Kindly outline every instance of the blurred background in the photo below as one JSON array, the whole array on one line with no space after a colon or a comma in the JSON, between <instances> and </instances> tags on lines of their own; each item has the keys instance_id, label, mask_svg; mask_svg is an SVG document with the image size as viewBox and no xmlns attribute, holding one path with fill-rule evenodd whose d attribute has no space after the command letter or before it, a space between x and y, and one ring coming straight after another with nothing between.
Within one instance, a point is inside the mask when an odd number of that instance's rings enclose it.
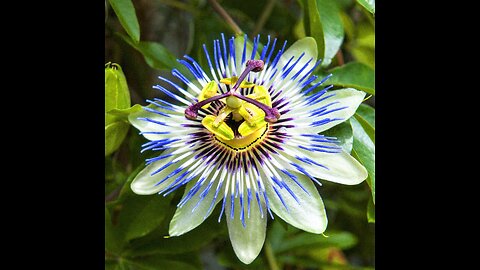
<instances>
[{"instance_id":1,"label":"blurred background","mask_svg":"<svg viewBox=\"0 0 480 270\"><path fill-rule=\"evenodd\" d=\"M106 110L106 142L105 169L105 269L363 269L375 269L374 163L375 91L374 79L375 59L375 1L345 0L244 0L240 1L174 0L105 0L105 63L116 63L125 77L129 103L115 108L126 110L135 104L146 105L146 98L163 96L151 87L159 83L158 76L163 76L181 85L180 81L170 75L173 68L184 69L175 59L188 55L196 59L206 68L202 44L211 50L212 42L223 33L229 38L239 32L226 20L225 12L250 39L260 33L260 43L267 42L267 35L278 39L277 47L288 39L287 47L302 37L313 36L319 44L319 51L325 60L315 73L321 78L331 72L334 76L326 82L336 88L351 87L367 92L368 97L353 120L331 131L336 137L342 137L352 155L366 166L370 174L369 179L358 186L348 186L322 181L323 186L318 188L326 207L329 223L325 236L303 232L277 218L268 221L266 247L252 264L244 265L236 257L229 241L225 220L217 223L219 208L199 228L179 237L168 238L168 225L183 192L179 191L169 196L138 196L132 193L128 184L143 166L150 153L140 154L141 145L147 141L121 117L111 117ZM107 126L116 128L110 128L107 143Z\"/></svg>"}]
</instances>

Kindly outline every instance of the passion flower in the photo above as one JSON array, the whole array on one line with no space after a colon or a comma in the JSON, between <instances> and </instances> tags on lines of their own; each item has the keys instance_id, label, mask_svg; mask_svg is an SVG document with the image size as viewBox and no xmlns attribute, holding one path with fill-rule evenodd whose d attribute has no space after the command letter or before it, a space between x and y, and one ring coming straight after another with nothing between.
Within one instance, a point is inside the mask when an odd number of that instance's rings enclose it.
<instances>
[{"instance_id":1,"label":"passion flower","mask_svg":"<svg viewBox=\"0 0 480 270\"><path fill-rule=\"evenodd\" d=\"M170 236L182 235L198 226L210 215L217 204L221 203L221 210L218 220L225 214L231 242L237 257L246 264L251 263L260 253L265 240L267 216L274 218L273 213L292 225L308 232L320 234L327 228L327 219L323 202L314 183L320 184L319 179L349 185L358 184L367 177L367 170L339 146L336 138L322 135L322 132L350 118L365 97L364 92L349 88L329 91L331 86L317 90L329 77L319 78L311 74L318 65L316 44L314 38L306 37L296 42L286 51L286 41L279 51L275 50L277 39L269 39L262 49L258 50L260 36L253 39L253 46L248 46L246 36L228 39L228 45L222 33L221 40L213 41L213 55L203 46L209 69L205 71L198 62L188 56L179 61L188 69L194 79L189 79L174 68L172 74L185 84L185 88L165 78L159 77L164 84L153 86L166 95L168 99L153 98L143 111L130 115L129 120L150 141L143 145L143 151L158 151L160 155L146 160L146 166L131 183L132 190L140 195L161 194L165 196L185 185L185 192L171 221L169 229Z\"/></svg>"}]
</instances>

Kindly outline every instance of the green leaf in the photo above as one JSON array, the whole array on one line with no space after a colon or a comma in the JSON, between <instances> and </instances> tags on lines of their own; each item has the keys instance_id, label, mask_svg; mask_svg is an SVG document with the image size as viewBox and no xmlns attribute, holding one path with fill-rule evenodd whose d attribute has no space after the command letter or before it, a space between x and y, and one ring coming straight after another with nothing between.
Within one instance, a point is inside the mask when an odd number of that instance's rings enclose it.
<instances>
[{"instance_id":1,"label":"green leaf","mask_svg":"<svg viewBox=\"0 0 480 270\"><path fill-rule=\"evenodd\" d=\"M122 209L119 215L118 229L121 233L126 241L144 236L145 235L152 231L160 225L164 219L166 215L165 209L169 207L172 196L164 197L160 195L150 195L148 196L135 194L130 190L129 194L125 195L121 198ZM127 183L125 187L129 189L129 183Z\"/></svg>"},{"instance_id":2,"label":"green leaf","mask_svg":"<svg viewBox=\"0 0 480 270\"><path fill-rule=\"evenodd\" d=\"M335 1L327 0L317 0L317 6L320 17L320 20L323 31L325 48L324 49L325 51L321 65L325 67L329 65L336 54L340 48L343 42L344 38L344 31L339 9Z\"/></svg>"},{"instance_id":3,"label":"green leaf","mask_svg":"<svg viewBox=\"0 0 480 270\"><path fill-rule=\"evenodd\" d=\"M368 11L373 14L375 14L375 0L357 0L357 4L358 3L362 6Z\"/></svg>"},{"instance_id":4,"label":"green leaf","mask_svg":"<svg viewBox=\"0 0 480 270\"><path fill-rule=\"evenodd\" d=\"M353 142L352 156L353 156L363 164L367 170L369 175L366 180L370 187L374 204L375 202L375 147L374 143L363 128L361 124L357 121L355 117L351 117L350 120L353 130L354 141Z\"/></svg>"},{"instance_id":5,"label":"green leaf","mask_svg":"<svg viewBox=\"0 0 480 270\"><path fill-rule=\"evenodd\" d=\"M139 25L133 4L131 0L109 0L110 4L115 12L121 24L128 34L135 42L139 42L140 38L140 30Z\"/></svg>"},{"instance_id":6,"label":"green leaf","mask_svg":"<svg viewBox=\"0 0 480 270\"><path fill-rule=\"evenodd\" d=\"M266 241L268 241L271 245L274 250L279 246L282 244L287 233L288 227L283 225L282 223L288 224L286 222L281 219L276 219L268 223L269 227L267 231L267 237ZM294 228L293 230L297 231L297 228L293 227Z\"/></svg>"},{"instance_id":7,"label":"green leaf","mask_svg":"<svg viewBox=\"0 0 480 270\"><path fill-rule=\"evenodd\" d=\"M131 173L125 184L120 192L118 199L107 206L117 215L116 222L112 227L113 231L121 241L122 250L124 250L126 245L129 241L146 235L158 227L164 220L167 215L172 196L165 197L158 195L153 195L147 196L134 194L130 187L130 184L140 170L144 168L144 164L141 164Z\"/></svg>"},{"instance_id":8,"label":"green leaf","mask_svg":"<svg viewBox=\"0 0 480 270\"><path fill-rule=\"evenodd\" d=\"M370 67L362 63L358 62L351 62L342 66L336 67L328 71L333 75L326 82L326 83L345 88L349 87L354 88L364 91L370 94L375 95L375 74L374 70Z\"/></svg>"},{"instance_id":9,"label":"green leaf","mask_svg":"<svg viewBox=\"0 0 480 270\"><path fill-rule=\"evenodd\" d=\"M355 118L361 125L364 130L373 142L374 144L375 142L375 130L374 126L375 116L375 110L371 107L367 105L363 104L361 105L357 111L354 116ZM360 109L361 106L362 109Z\"/></svg>"},{"instance_id":10,"label":"green leaf","mask_svg":"<svg viewBox=\"0 0 480 270\"><path fill-rule=\"evenodd\" d=\"M323 132L322 134L326 136L331 136L336 137L339 142L339 144L345 152L350 153L352 149L353 145L353 133L351 125L349 121L348 120L335 126Z\"/></svg>"},{"instance_id":11,"label":"green leaf","mask_svg":"<svg viewBox=\"0 0 480 270\"><path fill-rule=\"evenodd\" d=\"M109 155L118 149L125 138L128 132L129 126L130 126L128 122L124 121L118 121L120 122L115 122L105 126L105 156Z\"/></svg>"},{"instance_id":12,"label":"green leaf","mask_svg":"<svg viewBox=\"0 0 480 270\"><path fill-rule=\"evenodd\" d=\"M332 231L324 234L328 236L313 234L305 232L301 232L292 236L287 237L278 245L274 249L275 253L285 253L291 251L293 251L298 254L310 251L311 249L320 247L323 248L334 247L342 249L347 249L352 247L357 244L357 240L356 236L348 232L342 232Z\"/></svg>"},{"instance_id":13,"label":"green leaf","mask_svg":"<svg viewBox=\"0 0 480 270\"><path fill-rule=\"evenodd\" d=\"M119 64L109 62L105 64L105 110L106 112L113 109L124 109L130 107L130 96L128 87L126 79L124 74Z\"/></svg>"},{"instance_id":14,"label":"green leaf","mask_svg":"<svg viewBox=\"0 0 480 270\"><path fill-rule=\"evenodd\" d=\"M322 61L321 66L325 67L329 65L333 57L335 56L343 42L344 36L343 26L338 7L334 1L324 0L303 0L304 22L305 31L308 36L315 38L318 50L318 56Z\"/></svg>"},{"instance_id":15,"label":"green leaf","mask_svg":"<svg viewBox=\"0 0 480 270\"><path fill-rule=\"evenodd\" d=\"M363 118L374 128L375 128L375 109L369 105L362 103L357 109L356 113L360 115Z\"/></svg>"},{"instance_id":16,"label":"green leaf","mask_svg":"<svg viewBox=\"0 0 480 270\"><path fill-rule=\"evenodd\" d=\"M375 206L372 199L370 197L370 199L367 206L367 218L368 222L373 223L375 223Z\"/></svg>"},{"instance_id":17,"label":"green leaf","mask_svg":"<svg viewBox=\"0 0 480 270\"><path fill-rule=\"evenodd\" d=\"M320 18L320 14L317 7L317 0L303 0L304 19L304 23L305 33L309 36L313 37L316 41L318 53L318 59L324 59L325 53L325 45L324 34L322 24Z\"/></svg>"},{"instance_id":18,"label":"green leaf","mask_svg":"<svg viewBox=\"0 0 480 270\"><path fill-rule=\"evenodd\" d=\"M115 33L119 36L128 44L138 51L142 54L147 64L153 68L161 70L169 70L175 68L184 67L178 64L175 57L166 47L159 43L155 42L148 41L144 41L136 43L132 41L129 37L120 33Z\"/></svg>"},{"instance_id":19,"label":"green leaf","mask_svg":"<svg viewBox=\"0 0 480 270\"><path fill-rule=\"evenodd\" d=\"M133 242L131 248L125 252L125 255L132 257L136 257L157 254L175 254L195 251L208 244L215 238L221 234L226 233L226 224L217 222L216 218L207 218L202 224L193 230L181 236L169 237L168 236L155 238L144 241Z\"/></svg>"},{"instance_id":20,"label":"green leaf","mask_svg":"<svg viewBox=\"0 0 480 270\"><path fill-rule=\"evenodd\" d=\"M137 48L143 55L147 64L154 68L159 69L172 69L178 66L176 58L166 47L159 43L155 42L140 42L137 47Z\"/></svg>"}]
</instances>

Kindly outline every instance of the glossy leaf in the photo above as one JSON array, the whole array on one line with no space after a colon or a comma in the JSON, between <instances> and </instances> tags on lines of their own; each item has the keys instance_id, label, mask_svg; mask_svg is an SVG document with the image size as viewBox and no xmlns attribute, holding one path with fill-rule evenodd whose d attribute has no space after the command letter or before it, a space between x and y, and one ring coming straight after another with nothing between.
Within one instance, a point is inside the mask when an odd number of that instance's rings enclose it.
<instances>
[{"instance_id":1,"label":"glossy leaf","mask_svg":"<svg viewBox=\"0 0 480 270\"><path fill-rule=\"evenodd\" d=\"M331 62L331 61L335 56L343 42L344 36L344 31L338 7L336 1L326 0L317 0L317 6L320 17L320 20L323 31L324 41L324 53L323 60L321 66L327 67Z\"/></svg>"},{"instance_id":2,"label":"glossy leaf","mask_svg":"<svg viewBox=\"0 0 480 270\"><path fill-rule=\"evenodd\" d=\"M128 122L124 121L118 121L105 126L105 156L109 155L118 149L125 138L127 134L129 127L129 126Z\"/></svg>"},{"instance_id":3,"label":"glossy leaf","mask_svg":"<svg viewBox=\"0 0 480 270\"><path fill-rule=\"evenodd\" d=\"M371 107L370 105L362 103L357 109L356 113L361 116L364 119L374 128L375 128L375 108Z\"/></svg>"},{"instance_id":4,"label":"glossy leaf","mask_svg":"<svg viewBox=\"0 0 480 270\"><path fill-rule=\"evenodd\" d=\"M362 6L368 11L373 14L375 14L375 0L357 0L357 4L358 3Z\"/></svg>"},{"instance_id":5,"label":"glossy leaf","mask_svg":"<svg viewBox=\"0 0 480 270\"><path fill-rule=\"evenodd\" d=\"M146 62L150 67L161 70L177 68L180 66L176 60L176 58L166 47L161 44L157 42L148 41L144 41L136 43L132 41L129 37L119 33L116 34L119 36L127 43L142 54Z\"/></svg>"},{"instance_id":6,"label":"glossy leaf","mask_svg":"<svg viewBox=\"0 0 480 270\"><path fill-rule=\"evenodd\" d=\"M133 4L131 0L109 0L110 4L115 12L120 22L120 23L128 34L135 42L139 42L140 38L140 29L139 25Z\"/></svg>"},{"instance_id":7,"label":"glossy leaf","mask_svg":"<svg viewBox=\"0 0 480 270\"><path fill-rule=\"evenodd\" d=\"M374 109L368 105L364 104L362 104L357 111L354 116L355 118L361 125L364 130L373 142L374 144L375 142L375 109Z\"/></svg>"},{"instance_id":8,"label":"glossy leaf","mask_svg":"<svg viewBox=\"0 0 480 270\"><path fill-rule=\"evenodd\" d=\"M344 151L350 154L353 146L353 133L351 125L349 121L348 120L335 126L327 130L322 133L323 135L328 136L336 137L339 142L339 146L341 146Z\"/></svg>"},{"instance_id":9,"label":"glossy leaf","mask_svg":"<svg viewBox=\"0 0 480 270\"><path fill-rule=\"evenodd\" d=\"M350 120L353 129L353 133L354 139L353 144L352 155L364 165L368 172L368 177L366 180L370 187L374 204L375 202L375 146L373 142L370 138L367 133L363 128L361 124L353 116Z\"/></svg>"},{"instance_id":10,"label":"glossy leaf","mask_svg":"<svg viewBox=\"0 0 480 270\"><path fill-rule=\"evenodd\" d=\"M375 73L373 69L367 65L359 62L351 62L342 66L334 68L327 72L333 75L324 83L329 84L341 87L349 87L364 91L370 94L375 95ZM324 76L319 76L322 78Z\"/></svg>"},{"instance_id":11,"label":"glossy leaf","mask_svg":"<svg viewBox=\"0 0 480 270\"><path fill-rule=\"evenodd\" d=\"M314 38L317 44L318 56L319 59L324 59L325 53L325 46L324 33L322 25L320 18L320 13L319 13L316 0L303 0L304 19L304 23L305 31L306 35Z\"/></svg>"}]
</instances>

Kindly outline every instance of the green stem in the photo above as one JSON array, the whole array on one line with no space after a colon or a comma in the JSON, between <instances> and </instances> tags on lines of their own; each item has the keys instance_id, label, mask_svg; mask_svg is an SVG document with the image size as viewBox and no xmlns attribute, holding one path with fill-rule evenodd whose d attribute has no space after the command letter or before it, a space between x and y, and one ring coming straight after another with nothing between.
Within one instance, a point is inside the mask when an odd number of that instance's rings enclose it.
<instances>
[{"instance_id":1,"label":"green stem","mask_svg":"<svg viewBox=\"0 0 480 270\"><path fill-rule=\"evenodd\" d=\"M209 1L213 8L226 22L232 29L236 35L240 35L244 33L231 17L216 0L209 0Z\"/></svg>"},{"instance_id":2,"label":"green stem","mask_svg":"<svg viewBox=\"0 0 480 270\"><path fill-rule=\"evenodd\" d=\"M265 253L268 263L270 267L270 270L280 270L280 269L276 260L273 250L269 241L267 239L265 242Z\"/></svg>"},{"instance_id":3,"label":"green stem","mask_svg":"<svg viewBox=\"0 0 480 270\"><path fill-rule=\"evenodd\" d=\"M268 0L268 1L265 6L262 13L259 18L256 24L255 28L253 32L253 36L256 36L262 29L270 15L272 11L275 4L276 0Z\"/></svg>"}]
</instances>

